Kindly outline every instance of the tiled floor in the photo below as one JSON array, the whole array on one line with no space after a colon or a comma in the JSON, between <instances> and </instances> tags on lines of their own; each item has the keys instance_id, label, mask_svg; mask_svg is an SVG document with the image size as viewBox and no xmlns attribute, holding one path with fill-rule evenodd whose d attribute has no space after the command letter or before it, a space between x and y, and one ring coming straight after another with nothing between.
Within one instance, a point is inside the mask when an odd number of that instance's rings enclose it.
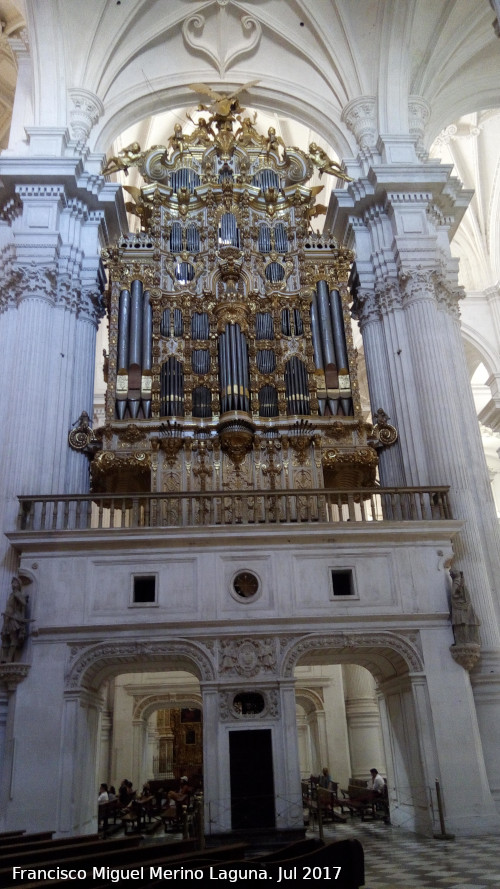
<instances>
[{"instance_id":1,"label":"tiled floor","mask_svg":"<svg viewBox=\"0 0 500 889\"><path fill-rule=\"evenodd\" d=\"M325 826L325 839L337 839L355 837L363 844L365 856L366 889L500 889L500 836L490 836L475 838L457 838L453 841L437 840L415 836L379 822L361 823L357 820L352 824L338 825L333 828Z\"/></svg>"}]
</instances>

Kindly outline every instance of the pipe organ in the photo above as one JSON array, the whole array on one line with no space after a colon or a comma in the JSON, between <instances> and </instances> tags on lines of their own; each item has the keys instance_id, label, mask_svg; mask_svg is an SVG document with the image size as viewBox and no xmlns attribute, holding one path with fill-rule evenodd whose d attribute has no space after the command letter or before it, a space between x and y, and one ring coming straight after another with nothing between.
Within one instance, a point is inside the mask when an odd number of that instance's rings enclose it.
<instances>
[{"instance_id":1,"label":"pipe organ","mask_svg":"<svg viewBox=\"0 0 500 889\"><path fill-rule=\"evenodd\" d=\"M354 256L330 237L310 231L316 191L307 186L314 169L310 155L295 148L285 148L272 129L262 136L235 100L198 121L189 134L178 124L167 145L140 152L136 161L144 183L126 208L141 219L141 232L124 236L103 254L109 275L110 336L106 425L99 433L102 444L91 465L94 491L174 490L307 487L368 485L374 481L377 456L369 441L370 428L361 415L350 323L348 281Z\"/></svg>"}]
</instances>

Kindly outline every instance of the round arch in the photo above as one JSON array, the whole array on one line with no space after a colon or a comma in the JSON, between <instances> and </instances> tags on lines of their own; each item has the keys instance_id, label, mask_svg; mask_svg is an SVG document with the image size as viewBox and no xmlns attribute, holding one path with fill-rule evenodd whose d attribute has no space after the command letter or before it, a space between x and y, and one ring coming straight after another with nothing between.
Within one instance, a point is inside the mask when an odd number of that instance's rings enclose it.
<instances>
[{"instance_id":1,"label":"round arch","mask_svg":"<svg viewBox=\"0 0 500 889\"><path fill-rule=\"evenodd\" d=\"M202 709L202 699L201 695L191 691L184 693L168 693L153 695L148 694L136 702L133 712L133 719L147 722L151 715L158 710L177 708L191 708Z\"/></svg>"},{"instance_id":2,"label":"round arch","mask_svg":"<svg viewBox=\"0 0 500 889\"><path fill-rule=\"evenodd\" d=\"M461 332L465 343L470 344L479 354L489 374L497 372L498 364L498 357L495 353L492 347L478 331L462 321L461 324Z\"/></svg>"},{"instance_id":3,"label":"round arch","mask_svg":"<svg viewBox=\"0 0 500 889\"><path fill-rule=\"evenodd\" d=\"M294 641L285 652L282 670L284 676L288 678L293 676L295 668L298 664L318 664L331 662L333 657L336 663L346 663L357 664L368 669L379 683L411 673L423 672L423 660L417 646L416 639L398 634L383 631L370 633L311 634Z\"/></svg>"},{"instance_id":4,"label":"round arch","mask_svg":"<svg viewBox=\"0 0 500 889\"><path fill-rule=\"evenodd\" d=\"M65 691L70 692L87 690L97 692L104 680L122 673L142 673L159 672L171 670L185 670L193 674L201 681L212 681L215 676L215 667L207 651L199 644L186 640L172 640L167 642L163 641L152 641L138 642L132 641L102 642L92 645L72 646L72 654L65 679Z\"/></svg>"},{"instance_id":5,"label":"round arch","mask_svg":"<svg viewBox=\"0 0 500 889\"><path fill-rule=\"evenodd\" d=\"M315 104L315 98L312 94L310 99L296 97L297 84L290 81L282 82L279 87L253 87L245 100L246 104L256 109L276 113L293 119L315 131L331 145L339 157L350 157L357 152L355 139L340 119L341 110L327 101L323 102L320 109ZM200 98L194 91L190 90L186 84L178 87L165 86L152 94L144 89L144 84L133 99L128 93L126 103L111 111L101 119L92 132L93 151L104 154L116 138L131 125L154 115L168 111L189 108L196 105ZM239 85L230 82L221 84L216 88L221 92L229 92ZM190 73L189 78L193 79L194 75Z\"/></svg>"}]
</instances>

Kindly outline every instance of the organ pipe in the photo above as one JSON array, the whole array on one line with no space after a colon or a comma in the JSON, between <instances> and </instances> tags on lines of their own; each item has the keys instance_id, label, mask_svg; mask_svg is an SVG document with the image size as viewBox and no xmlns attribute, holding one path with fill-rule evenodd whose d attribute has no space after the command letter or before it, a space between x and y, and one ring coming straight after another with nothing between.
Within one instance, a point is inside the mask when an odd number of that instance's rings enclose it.
<instances>
[{"instance_id":1,"label":"organ pipe","mask_svg":"<svg viewBox=\"0 0 500 889\"><path fill-rule=\"evenodd\" d=\"M152 364L152 343L153 321L152 310L150 302L150 295L149 291L144 291L143 311L142 334L142 371L150 371Z\"/></svg>"},{"instance_id":2,"label":"organ pipe","mask_svg":"<svg viewBox=\"0 0 500 889\"><path fill-rule=\"evenodd\" d=\"M117 370L119 374L128 371L129 341L130 309L130 294L129 290L122 290L120 294L119 307L118 334L118 365Z\"/></svg>"},{"instance_id":3,"label":"organ pipe","mask_svg":"<svg viewBox=\"0 0 500 889\"><path fill-rule=\"evenodd\" d=\"M274 328L272 315L269 313L257 313L255 325L256 337L257 340L270 340L274 339Z\"/></svg>"},{"instance_id":4,"label":"organ pipe","mask_svg":"<svg viewBox=\"0 0 500 889\"><path fill-rule=\"evenodd\" d=\"M326 371L327 364L335 365L335 355L330 311L329 290L326 281L317 281L317 301L319 325L323 349L324 367Z\"/></svg>"},{"instance_id":5,"label":"organ pipe","mask_svg":"<svg viewBox=\"0 0 500 889\"><path fill-rule=\"evenodd\" d=\"M330 302L332 318L333 336L337 368L339 372L348 372L348 361L343 319L341 299L338 290L332 290L330 294Z\"/></svg>"},{"instance_id":6,"label":"organ pipe","mask_svg":"<svg viewBox=\"0 0 500 889\"><path fill-rule=\"evenodd\" d=\"M140 370L141 366L142 352L142 327L143 313L142 308L143 298L143 285L141 280L133 280L131 288L131 302L130 317L129 340L129 372L136 369Z\"/></svg>"},{"instance_id":7,"label":"organ pipe","mask_svg":"<svg viewBox=\"0 0 500 889\"><path fill-rule=\"evenodd\" d=\"M250 412L248 357L248 351L245 337L240 328L239 324L231 324L227 323L224 331L219 337L219 361L221 404L222 412L236 410Z\"/></svg>"},{"instance_id":8,"label":"organ pipe","mask_svg":"<svg viewBox=\"0 0 500 889\"><path fill-rule=\"evenodd\" d=\"M307 372L305 366L301 360L294 356L285 364L285 390L287 401L287 412L289 415L310 413L308 382L307 381Z\"/></svg>"}]
</instances>

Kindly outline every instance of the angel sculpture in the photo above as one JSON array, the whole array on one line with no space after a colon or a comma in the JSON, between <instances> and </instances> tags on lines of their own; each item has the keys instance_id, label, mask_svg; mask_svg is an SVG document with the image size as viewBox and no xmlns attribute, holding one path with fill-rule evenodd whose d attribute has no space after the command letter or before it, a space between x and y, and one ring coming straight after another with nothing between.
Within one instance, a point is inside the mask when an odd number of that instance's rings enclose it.
<instances>
[{"instance_id":1,"label":"angel sculpture","mask_svg":"<svg viewBox=\"0 0 500 889\"><path fill-rule=\"evenodd\" d=\"M268 132L268 136L265 138L264 143L266 150L266 154L268 154L272 151L279 155L280 147L283 148L283 159L286 159L286 147L284 142L281 136L277 135L275 128L269 126Z\"/></svg>"},{"instance_id":2,"label":"angel sculpture","mask_svg":"<svg viewBox=\"0 0 500 889\"><path fill-rule=\"evenodd\" d=\"M256 84L260 81L256 80L243 85L231 93L219 93L204 84L198 83L190 84L189 88L196 92L201 93L209 97L213 101L208 105L200 104L197 111L209 111L214 118L225 118L234 119L234 115L243 113L245 109L241 107L238 99L238 95Z\"/></svg>"},{"instance_id":3,"label":"angel sculpture","mask_svg":"<svg viewBox=\"0 0 500 889\"><path fill-rule=\"evenodd\" d=\"M326 214L328 208L324 205L320 204L316 204L315 206L308 209L307 211L307 215L310 221L315 217Z\"/></svg>"},{"instance_id":4,"label":"angel sculpture","mask_svg":"<svg viewBox=\"0 0 500 889\"><path fill-rule=\"evenodd\" d=\"M168 149L174 152L178 150L182 153L192 138L183 133L182 125L177 122L174 126L174 131L168 140ZM165 154L165 160L167 160L168 151Z\"/></svg>"},{"instance_id":5,"label":"angel sculpture","mask_svg":"<svg viewBox=\"0 0 500 889\"><path fill-rule=\"evenodd\" d=\"M348 182L353 181L351 177L347 176L342 170L339 164L331 160L323 149L319 147L316 143L311 143L309 147L309 156L314 165L318 167L320 178L324 172Z\"/></svg>"},{"instance_id":6,"label":"angel sculpture","mask_svg":"<svg viewBox=\"0 0 500 889\"><path fill-rule=\"evenodd\" d=\"M140 143L134 142L128 146L119 151L117 156L112 156L107 162L102 171L102 175L108 175L122 170L127 174L130 166L137 165L144 156L144 152L141 152Z\"/></svg>"},{"instance_id":7,"label":"angel sculpture","mask_svg":"<svg viewBox=\"0 0 500 889\"><path fill-rule=\"evenodd\" d=\"M255 130L254 126L257 114L254 114L253 122L250 117L246 117L242 120L238 129L235 134L235 138L238 144L245 148L250 145L254 144L259 145L263 144L264 138Z\"/></svg>"},{"instance_id":8,"label":"angel sculpture","mask_svg":"<svg viewBox=\"0 0 500 889\"><path fill-rule=\"evenodd\" d=\"M201 117L197 123L187 114L188 118L195 126L195 128L189 137L189 143L195 145L200 144L206 147L210 146L213 142L215 134L212 128L205 118Z\"/></svg>"},{"instance_id":9,"label":"angel sculpture","mask_svg":"<svg viewBox=\"0 0 500 889\"><path fill-rule=\"evenodd\" d=\"M140 188L133 186L123 186L124 190L130 194L133 200L125 203L125 209L130 213L138 217L141 221L141 225L145 228L151 213L152 207L145 204Z\"/></svg>"}]
</instances>

